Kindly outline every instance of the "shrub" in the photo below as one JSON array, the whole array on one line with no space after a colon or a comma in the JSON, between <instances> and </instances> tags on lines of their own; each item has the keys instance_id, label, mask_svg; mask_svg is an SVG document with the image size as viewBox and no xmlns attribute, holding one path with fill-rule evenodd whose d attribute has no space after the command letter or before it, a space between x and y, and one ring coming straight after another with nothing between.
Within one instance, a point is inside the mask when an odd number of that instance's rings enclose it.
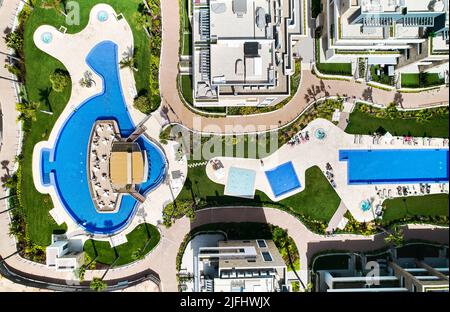
<instances>
[{"instance_id":1,"label":"shrub","mask_svg":"<svg viewBox=\"0 0 450 312\"><path fill-rule=\"evenodd\" d=\"M189 217L192 221L195 217L195 203L187 200L181 200L183 201L174 202L169 204L164 208L163 213L163 223L166 227L170 227L173 223L173 220L179 219L185 216Z\"/></svg>"},{"instance_id":2,"label":"shrub","mask_svg":"<svg viewBox=\"0 0 450 312\"><path fill-rule=\"evenodd\" d=\"M147 96L138 96L134 101L134 107L140 111L145 114L148 114L152 112L153 108L151 101Z\"/></svg>"},{"instance_id":3,"label":"shrub","mask_svg":"<svg viewBox=\"0 0 450 312\"><path fill-rule=\"evenodd\" d=\"M100 292L106 289L107 288L107 284L101 279L99 278L95 278L91 281L90 285L90 289L91 289L97 292Z\"/></svg>"},{"instance_id":4,"label":"shrub","mask_svg":"<svg viewBox=\"0 0 450 312\"><path fill-rule=\"evenodd\" d=\"M19 32L15 31L7 34L5 38L5 42L8 48L15 50L17 52L22 50L23 46L23 38L21 34Z\"/></svg>"},{"instance_id":5,"label":"shrub","mask_svg":"<svg viewBox=\"0 0 450 312\"><path fill-rule=\"evenodd\" d=\"M55 70L55 72L49 76L49 79L52 85L52 89L56 92L63 92L64 88L68 86L70 83L70 78L69 74L65 71L61 70Z\"/></svg>"}]
</instances>

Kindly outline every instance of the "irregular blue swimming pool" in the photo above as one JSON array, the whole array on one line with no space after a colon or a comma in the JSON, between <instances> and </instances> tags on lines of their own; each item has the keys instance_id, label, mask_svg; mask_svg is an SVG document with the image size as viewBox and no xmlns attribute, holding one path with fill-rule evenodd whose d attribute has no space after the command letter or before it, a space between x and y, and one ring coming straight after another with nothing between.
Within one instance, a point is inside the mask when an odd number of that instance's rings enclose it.
<instances>
[{"instance_id":1,"label":"irregular blue swimming pool","mask_svg":"<svg viewBox=\"0 0 450 312\"><path fill-rule=\"evenodd\" d=\"M300 188L301 185L292 162L288 162L270 170L265 172L265 173L275 197L279 197Z\"/></svg>"},{"instance_id":2,"label":"irregular blue swimming pool","mask_svg":"<svg viewBox=\"0 0 450 312\"><path fill-rule=\"evenodd\" d=\"M110 234L120 231L131 221L137 206L137 201L129 195L124 195L118 213L98 213L94 206L89 189L87 167L86 168L88 145L92 127L97 120L116 120L120 129L121 134L125 137L131 134L135 128L126 107L119 78L118 60L118 46L109 40L95 46L88 56L86 62L104 80L104 89L102 93L89 99L73 112L61 129L55 147L51 150L41 150L41 180L44 185L52 185L56 188L58 195L66 210L74 220L88 232L99 234ZM147 156L149 160L149 172L148 181L142 185L140 193L144 195L156 187L163 181L166 170L166 162L163 153L156 145L142 136L138 141L142 149L147 151Z\"/></svg>"},{"instance_id":3,"label":"irregular blue swimming pool","mask_svg":"<svg viewBox=\"0 0 450 312\"><path fill-rule=\"evenodd\" d=\"M387 184L410 183L435 183L448 182L449 178L449 150L445 149L409 149L407 150L343 150L339 151L339 161L348 161L348 184Z\"/></svg>"}]
</instances>

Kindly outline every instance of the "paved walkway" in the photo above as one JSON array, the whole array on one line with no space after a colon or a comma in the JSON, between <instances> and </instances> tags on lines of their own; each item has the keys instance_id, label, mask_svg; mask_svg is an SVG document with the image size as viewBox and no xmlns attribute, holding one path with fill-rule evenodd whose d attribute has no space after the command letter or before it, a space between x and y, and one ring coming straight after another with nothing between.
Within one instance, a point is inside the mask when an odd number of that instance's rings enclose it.
<instances>
[{"instance_id":1,"label":"paved walkway","mask_svg":"<svg viewBox=\"0 0 450 312\"><path fill-rule=\"evenodd\" d=\"M275 127L286 124L293 120L304 111L308 104L317 99L327 96L339 95L358 98L385 106L394 101L401 104L405 108L414 108L432 106L443 103L448 103L448 88L442 87L437 90L418 93L400 93L373 88L354 82L334 80L326 80L322 81L308 70L302 71L302 80L300 88L292 100L281 109L270 113L264 114L244 116L210 117L201 117L188 109L180 99L177 89L179 38L180 23L179 18L179 1L162 1L163 29L163 39L161 61L160 84L162 99L162 111L166 112L171 123L179 123L192 130L214 133L236 133L251 132L257 129Z\"/></svg>"},{"instance_id":2,"label":"paved walkway","mask_svg":"<svg viewBox=\"0 0 450 312\"><path fill-rule=\"evenodd\" d=\"M0 77L5 77L0 79L0 106L2 122L2 136L0 148L0 161L6 163L6 168L0 168L0 175L3 176L13 172L15 157L17 153L19 141L19 126L16 121L18 114L16 110L16 104L17 100L16 93L13 82L7 79L12 78L11 74L3 67L7 63L7 58L4 54L0 54ZM0 44L0 52L5 53L9 52L2 35L8 30L13 28L15 14L20 1L14 0L4 1L0 11ZM9 218L7 213L0 213L0 253L3 256L15 252L16 248L14 238L8 235L9 223ZM7 200L0 201L0 212L6 209ZM0 199L7 195L7 190L0 186Z\"/></svg>"},{"instance_id":3,"label":"paved walkway","mask_svg":"<svg viewBox=\"0 0 450 312\"><path fill-rule=\"evenodd\" d=\"M338 228L339 224L343 218L348 209L347 208L343 201L342 200L338 208L330 220L326 229L326 231L332 232L333 230Z\"/></svg>"}]
</instances>

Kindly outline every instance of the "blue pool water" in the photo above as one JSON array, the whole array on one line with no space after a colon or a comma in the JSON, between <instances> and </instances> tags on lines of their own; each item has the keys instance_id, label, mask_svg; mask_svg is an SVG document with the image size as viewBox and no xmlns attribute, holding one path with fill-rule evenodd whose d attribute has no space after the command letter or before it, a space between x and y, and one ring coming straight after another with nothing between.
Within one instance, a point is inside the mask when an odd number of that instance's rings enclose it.
<instances>
[{"instance_id":1,"label":"blue pool water","mask_svg":"<svg viewBox=\"0 0 450 312\"><path fill-rule=\"evenodd\" d=\"M362 201L360 205L361 209L365 212L370 210L372 206L372 203L368 200L364 200L366 201Z\"/></svg>"},{"instance_id":2,"label":"blue pool water","mask_svg":"<svg viewBox=\"0 0 450 312\"><path fill-rule=\"evenodd\" d=\"M256 172L253 170L244 169L235 167L231 167L229 170L227 183L226 188L226 194L230 196L234 196L250 198L254 198L255 188L255 184Z\"/></svg>"},{"instance_id":3,"label":"blue pool water","mask_svg":"<svg viewBox=\"0 0 450 312\"><path fill-rule=\"evenodd\" d=\"M47 44L51 43L52 39L53 39L53 35L51 33L47 32L42 34L41 39L43 42Z\"/></svg>"},{"instance_id":4,"label":"blue pool water","mask_svg":"<svg viewBox=\"0 0 450 312\"><path fill-rule=\"evenodd\" d=\"M409 183L437 183L449 181L449 151L446 149L410 149L408 150L343 150L339 151L339 161L348 161L348 184L386 184Z\"/></svg>"},{"instance_id":5,"label":"blue pool water","mask_svg":"<svg viewBox=\"0 0 450 312\"><path fill-rule=\"evenodd\" d=\"M56 189L59 197L70 216L88 232L100 234L111 234L124 228L132 218L136 209L137 201L129 195L124 196L119 209L117 213L98 213L94 206L88 184L88 175L86 166L88 145L92 127L97 120L117 120L122 136L126 137L133 132L134 126L126 107L123 96L119 77L118 64L118 52L117 45L110 41L105 41L95 46L86 59L87 63L104 80L104 89L102 93L89 99L84 103L70 116L61 129L54 150L41 150L41 158L42 182L46 185L53 185ZM161 183L164 178L166 165L165 158L162 152L156 145L142 136L138 141L142 149L147 151L147 155L149 159L149 174L148 181L141 186L141 193L145 195Z\"/></svg>"},{"instance_id":6,"label":"blue pool water","mask_svg":"<svg viewBox=\"0 0 450 312\"><path fill-rule=\"evenodd\" d=\"M271 170L265 172L265 173L275 197L279 197L300 188L301 186L300 182L293 166L292 162L288 162L281 165Z\"/></svg>"},{"instance_id":7,"label":"blue pool water","mask_svg":"<svg viewBox=\"0 0 450 312\"><path fill-rule=\"evenodd\" d=\"M105 11L99 11L97 17L100 22L102 22L107 21L109 17L109 14Z\"/></svg>"}]
</instances>

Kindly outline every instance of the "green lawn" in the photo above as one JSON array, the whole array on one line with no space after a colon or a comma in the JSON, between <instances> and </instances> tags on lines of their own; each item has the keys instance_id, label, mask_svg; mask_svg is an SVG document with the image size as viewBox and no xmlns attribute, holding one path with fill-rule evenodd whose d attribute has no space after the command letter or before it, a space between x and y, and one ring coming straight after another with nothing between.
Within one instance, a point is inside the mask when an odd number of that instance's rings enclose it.
<instances>
[{"instance_id":1,"label":"green lawn","mask_svg":"<svg viewBox=\"0 0 450 312\"><path fill-rule=\"evenodd\" d=\"M192 53L192 39L191 34L184 34L183 37L183 48L182 55L191 55Z\"/></svg>"},{"instance_id":2,"label":"green lawn","mask_svg":"<svg viewBox=\"0 0 450 312\"><path fill-rule=\"evenodd\" d=\"M355 110L350 116L350 121L345 131L351 134L368 134L372 135L373 133L378 132L382 129L389 132L395 136L399 136L410 135L418 137L449 137L449 122L448 115L435 116L431 120L424 122L419 122L414 118L408 119L394 118L396 119L383 118L379 118L369 114Z\"/></svg>"},{"instance_id":3,"label":"green lawn","mask_svg":"<svg viewBox=\"0 0 450 312\"><path fill-rule=\"evenodd\" d=\"M319 71L323 74L335 75L352 76L352 70L351 63L317 63L316 66Z\"/></svg>"},{"instance_id":4,"label":"green lawn","mask_svg":"<svg viewBox=\"0 0 450 312\"><path fill-rule=\"evenodd\" d=\"M184 23L183 24L183 31L188 32L192 31L191 30L191 26L189 20L189 1L191 0L181 0L182 10L182 15Z\"/></svg>"},{"instance_id":5,"label":"green lawn","mask_svg":"<svg viewBox=\"0 0 450 312\"><path fill-rule=\"evenodd\" d=\"M87 23L89 13L91 8L98 3L107 3L112 5L119 13L123 13L133 31L136 50L136 61L139 71L135 73L137 88L139 92L149 89L150 66L149 62L150 54L149 41L145 33L135 22L133 16L142 1L138 0L121 1L117 0L80 0L81 25L77 26L66 25L64 16L54 10L40 8L41 0L36 0L35 8L25 24L25 32L24 49L26 72L26 90L30 101L41 101L43 105L41 109L53 111L53 115L38 113L37 121L32 124L25 136L23 148L23 157L22 165L23 175L21 183L21 200L26 218L30 239L35 243L43 246L50 244L51 234L56 230L65 229L65 226L58 227L47 212L53 207L50 198L37 192L34 187L31 168L33 148L39 142L48 138L53 126L69 100L71 91L68 87L61 93L51 92L51 85L48 76L57 69L65 69L60 62L41 51L34 45L33 36L36 29L41 25L48 24L58 28L62 25L66 26L69 34L81 31Z\"/></svg>"},{"instance_id":6,"label":"green lawn","mask_svg":"<svg viewBox=\"0 0 450 312\"><path fill-rule=\"evenodd\" d=\"M339 205L341 200L322 172L319 167L312 167L306 171L306 189L302 192L286 199L281 201L280 204L286 207L288 207L295 212L305 215L317 220L323 221L328 223L332 216L333 216Z\"/></svg>"},{"instance_id":7,"label":"green lawn","mask_svg":"<svg viewBox=\"0 0 450 312\"><path fill-rule=\"evenodd\" d=\"M401 77L401 83L402 87L411 87L415 88L419 87L420 83L418 74L402 74Z\"/></svg>"},{"instance_id":8,"label":"green lawn","mask_svg":"<svg viewBox=\"0 0 450 312\"><path fill-rule=\"evenodd\" d=\"M408 197L391 199L384 202L386 207L384 212L382 222L387 225L393 221L407 217L424 216L449 216L449 198L448 194L435 194L433 195Z\"/></svg>"},{"instance_id":9,"label":"green lawn","mask_svg":"<svg viewBox=\"0 0 450 312\"><path fill-rule=\"evenodd\" d=\"M138 256L144 256L152 250L160 241L160 234L157 228L150 224L141 224L130 233L127 236L128 242L115 248L111 248L110 243L90 240L86 241L84 245L84 250L91 259L96 259L95 261L100 264L109 265L113 264L118 255L119 258L115 265L116 266L126 265L138 259Z\"/></svg>"},{"instance_id":10,"label":"green lawn","mask_svg":"<svg viewBox=\"0 0 450 312\"><path fill-rule=\"evenodd\" d=\"M182 20L181 29L180 29L182 37L181 49L181 55L190 55L192 52L192 38L191 31L192 33L191 26L189 21L188 8L189 4L189 0L179 0L180 2L181 8L181 12L180 12Z\"/></svg>"},{"instance_id":11,"label":"green lawn","mask_svg":"<svg viewBox=\"0 0 450 312\"><path fill-rule=\"evenodd\" d=\"M372 79L375 82L388 85L393 86L395 81L395 77L393 76L389 76L387 72L387 67L383 68L379 65L373 65L371 66L370 67L370 71Z\"/></svg>"},{"instance_id":12,"label":"green lawn","mask_svg":"<svg viewBox=\"0 0 450 312\"><path fill-rule=\"evenodd\" d=\"M231 206L236 206L240 205L249 206L255 206L259 207L264 206L278 208L302 215L312 219L327 222L330 220L340 203L340 198L332 187L328 182L326 178L318 167L312 167L306 171L306 189L303 191L277 203L271 201L263 192L257 191L253 200L227 196L224 195L224 186L211 182L206 175L204 167L189 168L187 181L182 191L177 200L192 200L193 197L200 201L200 207Z\"/></svg>"},{"instance_id":13,"label":"green lawn","mask_svg":"<svg viewBox=\"0 0 450 312\"><path fill-rule=\"evenodd\" d=\"M320 57L320 40L322 39L317 38L315 39L316 49L316 66L319 72L323 74L334 75L349 76L353 76L351 63L322 63Z\"/></svg>"},{"instance_id":14,"label":"green lawn","mask_svg":"<svg viewBox=\"0 0 450 312\"><path fill-rule=\"evenodd\" d=\"M420 76L418 73L414 74L409 74L405 73L401 75L401 81L402 87L409 88L431 87L434 86L441 85L445 83L445 81L443 78L439 78L439 75L436 73L424 73L424 80L422 83L420 80Z\"/></svg>"},{"instance_id":15,"label":"green lawn","mask_svg":"<svg viewBox=\"0 0 450 312\"><path fill-rule=\"evenodd\" d=\"M193 104L193 97L192 80L192 76L190 75L182 75L181 78L181 88L183 96L187 103L191 105Z\"/></svg>"}]
</instances>

